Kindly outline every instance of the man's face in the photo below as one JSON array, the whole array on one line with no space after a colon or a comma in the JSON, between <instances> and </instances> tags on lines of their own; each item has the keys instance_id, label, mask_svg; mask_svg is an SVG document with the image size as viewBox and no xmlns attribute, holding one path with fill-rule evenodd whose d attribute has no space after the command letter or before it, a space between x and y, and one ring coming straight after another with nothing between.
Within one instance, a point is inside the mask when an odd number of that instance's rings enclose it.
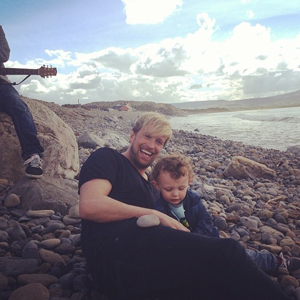
<instances>
[{"instance_id":1,"label":"man's face","mask_svg":"<svg viewBox=\"0 0 300 300\"><path fill-rule=\"evenodd\" d=\"M153 181L153 185L159 190L164 200L173 205L177 205L181 202L182 202L186 195L188 187L189 187L189 180L188 176L182 176L178 179L175 179L171 177L169 172L164 172L164 171L159 174L157 181Z\"/></svg>"},{"instance_id":2,"label":"man's face","mask_svg":"<svg viewBox=\"0 0 300 300\"><path fill-rule=\"evenodd\" d=\"M150 134L149 125L148 127L143 128L135 134L132 131L130 138L131 145L130 147L129 158L134 165L139 169L146 169L152 164L159 154L163 148L167 139L167 136L155 136Z\"/></svg>"}]
</instances>

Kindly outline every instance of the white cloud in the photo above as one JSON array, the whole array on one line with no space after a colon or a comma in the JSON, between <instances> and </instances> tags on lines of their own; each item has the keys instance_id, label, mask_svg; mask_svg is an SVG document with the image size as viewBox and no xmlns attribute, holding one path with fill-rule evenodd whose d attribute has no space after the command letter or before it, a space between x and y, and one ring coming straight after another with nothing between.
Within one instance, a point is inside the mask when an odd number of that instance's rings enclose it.
<instances>
[{"instance_id":1,"label":"white cloud","mask_svg":"<svg viewBox=\"0 0 300 300\"><path fill-rule=\"evenodd\" d=\"M201 14L197 14L197 24L199 25L199 29L194 33L188 34L186 38L181 42L183 43L187 58L183 63L183 68L193 74L197 74L210 73L216 71L219 67L219 46L212 42L212 36L217 29L218 29L215 25L215 19L210 18L206 12Z\"/></svg>"},{"instance_id":2,"label":"white cloud","mask_svg":"<svg viewBox=\"0 0 300 300\"><path fill-rule=\"evenodd\" d=\"M162 40L158 43L147 44L134 48L106 48L99 51L88 53L75 53L59 50L54 51L46 50L49 59L46 63L57 61L56 66L60 66L57 76L45 79L39 78L23 83L20 89L20 93L30 97L42 99L62 104L67 103L87 103L97 101L114 101L119 99L142 100L161 102L173 102L199 100L226 99L237 99L276 94L299 89L300 75L300 51L299 47L300 35L295 39L273 41L272 36L272 29L258 24L254 25L244 22L239 24L230 32L230 36L222 40L215 39L215 35L218 31L215 19L206 14L197 14L199 29L183 37ZM26 67L31 68L39 66L41 60L37 59L22 66L16 62L8 62L7 67Z\"/></svg>"},{"instance_id":3,"label":"white cloud","mask_svg":"<svg viewBox=\"0 0 300 300\"><path fill-rule=\"evenodd\" d=\"M196 15L197 23L199 26L201 31L204 31L210 34L213 32L213 28L215 24L216 20L209 17L208 13L200 13Z\"/></svg>"},{"instance_id":4,"label":"white cloud","mask_svg":"<svg viewBox=\"0 0 300 300\"><path fill-rule=\"evenodd\" d=\"M186 55L182 39L178 38L179 39L167 39L158 44L146 45L138 48L139 55L137 55L136 60L134 64L132 64L131 71L137 74L148 75L146 76L162 77L183 76L189 72L186 70L182 69L182 63L186 60Z\"/></svg>"},{"instance_id":5,"label":"white cloud","mask_svg":"<svg viewBox=\"0 0 300 300\"><path fill-rule=\"evenodd\" d=\"M46 49L45 51L47 55L49 55L51 57L57 57L62 60L64 61L68 61L72 59L71 57L71 53L70 51L58 50L50 50Z\"/></svg>"},{"instance_id":6,"label":"white cloud","mask_svg":"<svg viewBox=\"0 0 300 300\"><path fill-rule=\"evenodd\" d=\"M48 55L53 59L51 59L46 62L50 65L52 65L58 67L63 67L67 64L66 63L72 60L72 54L70 51L58 50L50 50L46 49L45 51L47 55ZM42 61L41 62L42 64Z\"/></svg>"},{"instance_id":7,"label":"white cloud","mask_svg":"<svg viewBox=\"0 0 300 300\"><path fill-rule=\"evenodd\" d=\"M220 46L222 47L222 54L223 72L229 75L231 75L237 72L241 75L252 73L258 68L265 67L267 60L257 59L260 57L268 57L270 53L271 42L270 37L270 30L260 25L251 26L250 23L243 22L234 28L232 36Z\"/></svg>"},{"instance_id":8,"label":"white cloud","mask_svg":"<svg viewBox=\"0 0 300 300\"><path fill-rule=\"evenodd\" d=\"M182 4L182 0L125 0L121 0L124 2L125 6L124 10L126 14L126 22L129 24L154 24L162 22L169 16L173 14Z\"/></svg>"},{"instance_id":9,"label":"white cloud","mask_svg":"<svg viewBox=\"0 0 300 300\"><path fill-rule=\"evenodd\" d=\"M245 5L246 4L248 4L252 2L256 2L259 0L241 0L241 3Z\"/></svg>"},{"instance_id":10,"label":"white cloud","mask_svg":"<svg viewBox=\"0 0 300 300\"><path fill-rule=\"evenodd\" d=\"M30 92L30 94L37 94L35 95L42 94L46 94L50 92L52 90L47 88L47 87L37 80L33 79L27 85L26 83L22 85L20 90L22 94L27 94L27 92Z\"/></svg>"},{"instance_id":11,"label":"white cloud","mask_svg":"<svg viewBox=\"0 0 300 300\"><path fill-rule=\"evenodd\" d=\"M254 12L251 10L247 10L246 12L248 19L253 19L254 16Z\"/></svg>"}]
</instances>

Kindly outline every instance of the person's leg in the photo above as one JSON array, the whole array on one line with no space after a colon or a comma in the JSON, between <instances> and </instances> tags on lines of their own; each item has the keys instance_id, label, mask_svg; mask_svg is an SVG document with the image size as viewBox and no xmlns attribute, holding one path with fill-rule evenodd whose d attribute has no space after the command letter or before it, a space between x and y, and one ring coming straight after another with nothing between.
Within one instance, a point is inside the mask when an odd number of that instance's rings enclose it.
<instances>
[{"instance_id":1,"label":"person's leg","mask_svg":"<svg viewBox=\"0 0 300 300\"><path fill-rule=\"evenodd\" d=\"M33 118L27 105L20 97L17 91L10 85L0 85L0 111L1 111L7 114L11 117L21 146L22 152L22 158L25 160L33 154L37 154L41 157L44 150L39 141L37 137L37 132L35 124Z\"/></svg>"},{"instance_id":2,"label":"person's leg","mask_svg":"<svg viewBox=\"0 0 300 300\"><path fill-rule=\"evenodd\" d=\"M142 295L149 293L156 296L163 295L162 300L177 300L181 299L192 300L196 299L217 300L221 299L242 300L285 300L289 299L279 286L272 281L267 275L258 268L246 253L244 248L237 242L231 239L210 238L188 233L162 226L143 228L136 226L135 219L120 222L116 235L103 243L99 242L96 229L85 233L84 227L82 234L82 248L98 284L103 284L119 292L111 299L143 299Z\"/></svg>"},{"instance_id":3,"label":"person's leg","mask_svg":"<svg viewBox=\"0 0 300 300\"><path fill-rule=\"evenodd\" d=\"M248 249L246 249L246 252L251 258L258 267L262 270L268 274L272 274L274 275L278 267L278 261L276 257L272 253L265 251L260 251Z\"/></svg>"}]
</instances>

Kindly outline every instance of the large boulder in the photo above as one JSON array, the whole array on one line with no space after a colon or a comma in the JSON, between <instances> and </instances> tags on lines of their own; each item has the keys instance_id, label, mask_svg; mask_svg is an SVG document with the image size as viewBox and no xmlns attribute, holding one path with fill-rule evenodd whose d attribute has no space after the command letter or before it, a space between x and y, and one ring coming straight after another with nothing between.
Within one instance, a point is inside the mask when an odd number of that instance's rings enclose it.
<instances>
[{"instance_id":1,"label":"large boulder","mask_svg":"<svg viewBox=\"0 0 300 300\"><path fill-rule=\"evenodd\" d=\"M1 154L0 159L0 178L5 179L13 184L7 190L8 194L16 194L21 200L19 207L26 210L29 209L36 210L51 209L66 215L70 208L78 203L77 180L74 179L79 171L78 145L74 133L70 127L50 109L43 104L42 101L23 98L28 105L33 116L37 129L40 142L44 148L43 167L44 174L41 179L36 180L25 177L24 172L23 160L21 157L21 151L20 144L10 117L4 113L0 113L0 150Z\"/></svg>"},{"instance_id":2,"label":"large boulder","mask_svg":"<svg viewBox=\"0 0 300 300\"><path fill-rule=\"evenodd\" d=\"M54 210L55 212L59 212L64 215L68 214L69 209L78 203L79 199L78 192L78 185L76 180L65 179L61 179L44 176L41 179L35 180L30 179L24 176L21 180L9 188L8 194L13 194L17 195L20 199L21 203L20 207L25 210Z\"/></svg>"},{"instance_id":3,"label":"large boulder","mask_svg":"<svg viewBox=\"0 0 300 300\"><path fill-rule=\"evenodd\" d=\"M60 178L73 178L78 174L79 170L78 145L73 131L66 123L40 101L36 101L28 98L23 98L29 107L34 119L37 129L40 142L44 148L43 166L44 176ZM11 118L4 113L0 113L0 149L1 153L0 160L0 178L5 178L15 182L21 179L24 175L24 170L23 161L21 157L21 151L20 144L15 131Z\"/></svg>"},{"instance_id":4,"label":"large boulder","mask_svg":"<svg viewBox=\"0 0 300 300\"><path fill-rule=\"evenodd\" d=\"M249 179L247 178L253 179L257 178L274 179L277 175L275 171L262 164L246 158L241 156L235 156L232 160L228 165L224 171L224 175L228 177L232 177L236 179Z\"/></svg>"}]
</instances>

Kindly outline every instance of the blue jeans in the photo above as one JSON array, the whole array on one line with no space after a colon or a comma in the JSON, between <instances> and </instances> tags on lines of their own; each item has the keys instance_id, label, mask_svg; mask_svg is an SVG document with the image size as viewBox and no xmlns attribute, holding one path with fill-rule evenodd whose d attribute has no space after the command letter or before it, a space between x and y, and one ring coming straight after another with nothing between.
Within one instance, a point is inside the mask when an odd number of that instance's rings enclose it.
<instances>
[{"instance_id":1,"label":"blue jeans","mask_svg":"<svg viewBox=\"0 0 300 300\"><path fill-rule=\"evenodd\" d=\"M28 158L32 154L39 154L41 157L44 150L39 141L37 137L37 132L35 124L33 118L27 105L20 97L18 92L16 91L14 87L8 84L1 80L0 83L0 111L5 113L11 117L21 146L22 153L21 155L24 160Z\"/></svg>"},{"instance_id":2,"label":"blue jeans","mask_svg":"<svg viewBox=\"0 0 300 300\"><path fill-rule=\"evenodd\" d=\"M274 274L276 271L278 267L277 258L272 253L268 252L246 249L246 252L260 269L269 274Z\"/></svg>"}]
</instances>

